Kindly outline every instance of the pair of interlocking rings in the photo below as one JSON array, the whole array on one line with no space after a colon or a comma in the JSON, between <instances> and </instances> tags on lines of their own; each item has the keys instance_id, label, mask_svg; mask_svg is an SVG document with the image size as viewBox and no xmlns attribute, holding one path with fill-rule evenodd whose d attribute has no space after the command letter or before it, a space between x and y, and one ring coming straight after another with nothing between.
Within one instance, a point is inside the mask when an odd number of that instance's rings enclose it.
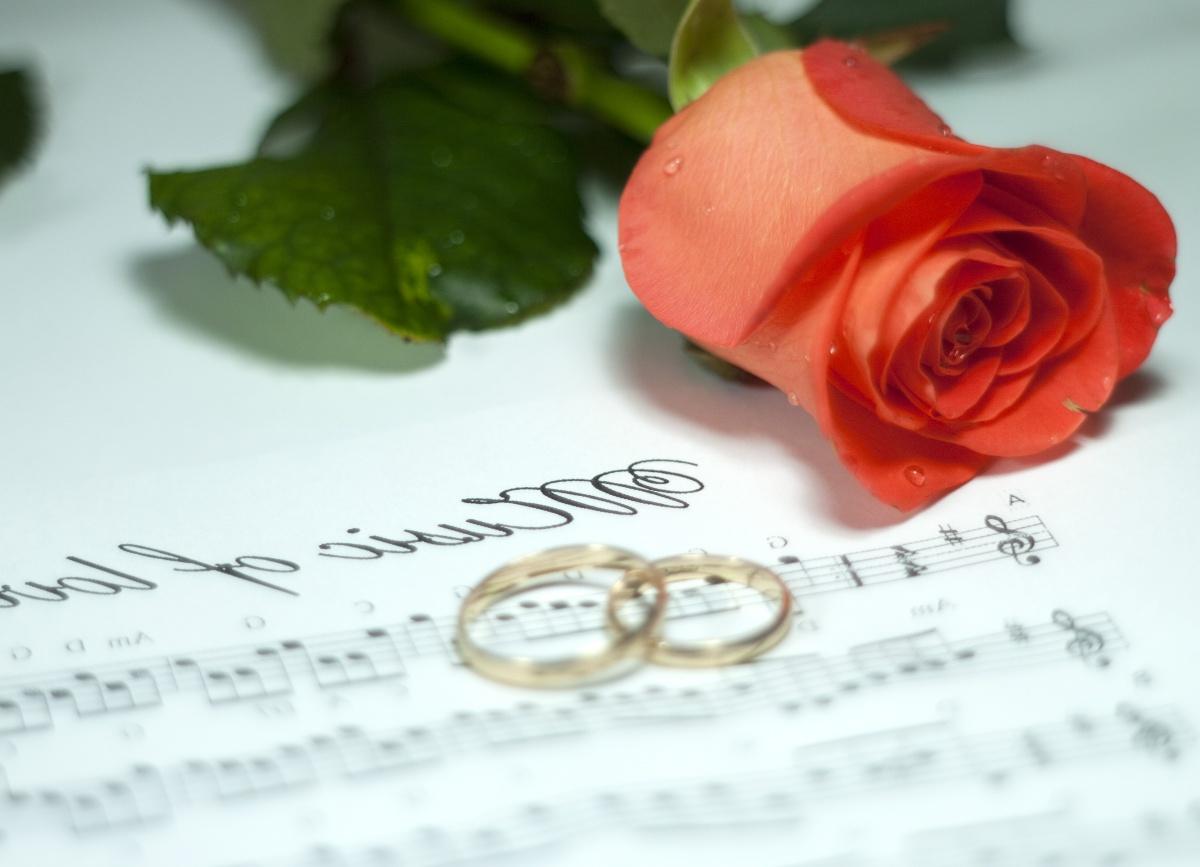
<instances>
[{"instance_id":1,"label":"pair of interlocking rings","mask_svg":"<svg viewBox=\"0 0 1200 867\"><path fill-rule=\"evenodd\" d=\"M786 637L793 620L793 598L781 578L770 569L736 557L704 554L684 554L650 562L628 551L604 545L593 544L555 548L518 559L488 574L463 600L457 620L457 648L463 661L482 675L507 684L529 687L568 687L613 677L643 662L679 667L710 667L743 663L771 649ZM622 573L608 589L604 620L608 641L603 647L564 658L539 659L526 656L507 656L481 646L471 638L471 625L493 607L526 591L563 581L562 573L584 569L608 569ZM775 607L767 625L737 639L710 639L686 643L669 640L662 633L667 608L669 584L698 579L726 581L744 585L762 594ZM618 616L622 607L650 591L654 595L642 620L631 628Z\"/></svg>"}]
</instances>

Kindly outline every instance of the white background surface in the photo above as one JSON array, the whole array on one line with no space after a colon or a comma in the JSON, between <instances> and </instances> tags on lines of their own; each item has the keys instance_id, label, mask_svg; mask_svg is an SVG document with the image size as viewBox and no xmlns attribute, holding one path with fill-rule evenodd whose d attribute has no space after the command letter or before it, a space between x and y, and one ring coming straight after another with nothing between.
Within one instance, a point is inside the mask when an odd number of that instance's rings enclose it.
<instances>
[{"instance_id":1,"label":"white background surface","mask_svg":"<svg viewBox=\"0 0 1200 867\"><path fill-rule=\"evenodd\" d=\"M288 305L278 293L229 279L215 260L148 210L142 170L236 162L250 152L264 121L292 92L266 65L251 34L217 5L203 2L80 3L8 0L0 11L0 62L32 61L50 114L34 166L0 188L0 554L0 584L65 575L67 553L117 564L116 543L139 541L214 559L262 552L304 561L304 596L294 603L222 578L167 578L157 592L0 611L0 679L113 660L108 638L147 630L158 654L248 641L245 617L263 616L270 639L392 622L419 610L453 611L452 587L470 583L503 560L545 544L606 540L658 556L698 546L768 558L767 538L781 533L805 557L936 537L939 523L978 527L984 514L1040 514L1061 542L1036 575L993 564L971 573L813 600L820 639L796 635L791 651L837 653L858 642L936 625L962 637L997 629L1008 618L1042 622L1052 608L1110 612L1127 633L1132 657L1084 684L1078 672L927 687L791 727L772 717L674 736L602 737L586 750L556 745L513 759L465 759L404 802L416 821L488 821L521 779L544 797L588 788L592 773L673 777L775 767L795 744L949 714L970 733L1008 728L1133 700L1200 715L1193 622L1200 613L1193 566L1200 394L1195 242L1200 224L1195 144L1200 137L1200 7L1191 2L1018 3L1015 25L1024 53L970 63L950 78L919 75L913 84L965 139L999 145L1038 143L1091 156L1127 172L1163 198L1181 236L1176 310L1147 365L1051 462L1006 463L922 513L905 518L872 501L843 470L808 418L776 393L739 388L696 371L678 350L679 339L642 312L624 285L615 251L615 203L595 193L589 219L605 250L591 285L563 309L514 330L453 337L447 349L405 346L352 312ZM1039 813L1055 815L1065 864L1110 864L1082 845L1103 827L1131 852L1143 851L1147 815L1167 823L1186 856L1111 863L1193 863L1184 828L1200 790L1194 757L1169 768L1106 766L1039 779L994 800L979 791L878 795L851 808L812 806L820 829L769 838L759 863L783 865L826 856L914 860L912 834L925 828ZM463 518L462 498L664 456L696 460L709 487L689 510L620 521L592 514L553 536L507 539L350 572L315 558L315 546L356 525L385 532ZM52 830L26 840L1 818L0 864L211 864L284 857L320 842L358 846L408 831L390 790L374 788L352 822L345 792L311 795L299 808L273 802L257 813L202 812L176 829L86 841ZM267 727L251 713L149 718L150 744L121 744L117 723L38 735L6 762L11 784L47 785L110 772L121 763L223 754L336 722L425 719L443 707L512 704L513 695L431 670L413 671L413 702L400 711L377 699ZM586 864L612 850L630 857L724 858L712 836L626 839L609 835L594 846L551 851L550 858ZM934 622L914 621L913 608L946 600L952 613ZM738 744L772 742L780 746L747 755ZM83 660L65 647L78 638L91 648ZM739 852L759 838L730 832ZM370 618L353 605L365 597L378 605ZM33 648L29 661L5 655L15 646ZM1007 512L1012 493L1028 502Z\"/></svg>"}]
</instances>

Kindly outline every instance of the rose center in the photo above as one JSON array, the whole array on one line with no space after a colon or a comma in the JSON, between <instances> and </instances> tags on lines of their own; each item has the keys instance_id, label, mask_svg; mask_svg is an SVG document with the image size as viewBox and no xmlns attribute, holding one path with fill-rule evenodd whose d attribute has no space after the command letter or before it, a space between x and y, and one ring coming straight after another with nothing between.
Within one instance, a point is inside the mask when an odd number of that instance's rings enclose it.
<instances>
[{"instance_id":1,"label":"rose center","mask_svg":"<svg viewBox=\"0 0 1200 867\"><path fill-rule=\"evenodd\" d=\"M948 365L957 365L962 363L981 345L985 342L991 330L992 322L990 313L982 296L988 291L983 287L975 287L960 298L946 320L942 333L942 362Z\"/></svg>"}]
</instances>

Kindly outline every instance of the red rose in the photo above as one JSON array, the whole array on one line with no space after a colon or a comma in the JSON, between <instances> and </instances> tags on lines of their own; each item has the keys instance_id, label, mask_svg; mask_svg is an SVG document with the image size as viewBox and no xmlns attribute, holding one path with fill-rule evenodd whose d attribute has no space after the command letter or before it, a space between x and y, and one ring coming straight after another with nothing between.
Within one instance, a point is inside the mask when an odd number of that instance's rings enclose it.
<instances>
[{"instance_id":1,"label":"red rose","mask_svg":"<svg viewBox=\"0 0 1200 867\"><path fill-rule=\"evenodd\" d=\"M815 417L847 466L877 497L904 510L915 507L976 475L993 457L1031 455L1062 441L1107 400L1116 381L1140 365L1171 310L1167 289L1173 277L1176 242L1172 223L1155 196L1124 175L1088 159L1039 147L996 150L962 141L889 70L852 45L825 40L806 49L764 55L722 77L709 91L662 126L630 178L620 204L620 246L628 283L652 314L715 354L769 381Z\"/></svg>"}]
</instances>

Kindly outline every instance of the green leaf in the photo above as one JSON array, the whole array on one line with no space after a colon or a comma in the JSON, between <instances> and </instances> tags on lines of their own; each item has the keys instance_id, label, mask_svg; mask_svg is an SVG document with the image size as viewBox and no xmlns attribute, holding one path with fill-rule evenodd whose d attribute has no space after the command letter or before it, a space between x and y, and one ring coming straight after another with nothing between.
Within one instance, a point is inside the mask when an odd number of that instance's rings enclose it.
<instances>
[{"instance_id":1,"label":"green leaf","mask_svg":"<svg viewBox=\"0 0 1200 867\"><path fill-rule=\"evenodd\" d=\"M731 0L691 0L676 32L670 54L668 83L670 100L676 111L698 98L722 75L752 59L759 53L744 27Z\"/></svg>"},{"instance_id":2,"label":"green leaf","mask_svg":"<svg viewBox=\"0 0 1200 867\"><path fill-rule=\"evenodd\" d=\"M688 4L688 0L598 0L601 12L641 50L656 56L665 57L670 50L675 32Z\"/></svg>"},{"instance_id":3,"label":"green leaf","mask_svg":"<svg viewBox=\"0 0 1200 867\"><path fill-rule=\"evenodd\" d=\"M37 135L37 119L30 78L23 69L0 71L0 181L19 166L30 154Z\"/></svg>"},{"instance_id":4,"label":"green leaf","mask_svg":"<svg viewBox=\"0 0 1200 867\"><path fill-rule=\"evenodd\" d=\"M190 222L198 240L222 259L231 271L274 284L290 298L307 298L321 307L336 303L353 306L400 334L417 340L441 340L456 329L483 329L510 324L564 302L588 275L597 249L583 229L575 163L563 137L545 124L545 109L517 83L475 67L454 66L410 74L357 91L326 84L307 95L273 124L261 155L242 164L193 171L149 173L150 203L172 221ZM300 140L287 155L278 155L281 139Z\"/></svg>"},{"instance_id":5,"label":"green leaf","mask_svg":"<svg viewBox=\"0 0 1200 867\"><path fill-rule=\"evenodd\" d=\"M1008 0L822 0L791 26L799 41L806 43L825 36L848 38L925 24L944 23L947 27L942 34L908 58L911 62L933 64L945 62L964 51L988 45L1010 44L1014 42L1008 22Z\"/></svg>"}]
</instances>

